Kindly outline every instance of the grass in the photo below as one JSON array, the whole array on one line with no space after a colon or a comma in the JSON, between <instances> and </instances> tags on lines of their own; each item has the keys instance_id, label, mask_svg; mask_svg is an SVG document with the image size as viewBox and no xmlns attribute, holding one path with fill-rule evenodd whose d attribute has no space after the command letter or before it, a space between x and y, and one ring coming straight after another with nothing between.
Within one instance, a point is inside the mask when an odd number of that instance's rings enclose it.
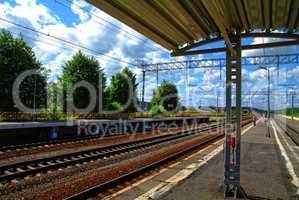
<instances>
[{"instance_id":1,"label":"grass","mask_svg":"<svg viewBox=\"0 0 299 200\"><path fill-rule=\"evenodd\" d=\"M292 116L292 110L291 108L287 108L284 112L284 114L288 116ZM294 115L293 116L295 117L299 117L299 108L294 108Z\"/></svg>"}]
</instances>

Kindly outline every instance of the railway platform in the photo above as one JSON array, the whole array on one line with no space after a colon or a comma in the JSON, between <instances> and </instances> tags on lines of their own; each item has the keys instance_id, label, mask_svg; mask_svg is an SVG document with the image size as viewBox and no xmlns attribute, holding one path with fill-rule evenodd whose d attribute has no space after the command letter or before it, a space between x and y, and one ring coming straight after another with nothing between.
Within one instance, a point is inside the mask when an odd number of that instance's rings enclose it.
<instances>
[{"instance_id":1,"label":"railway platform","mask_svg":"<svg viewBox=\"0 0 299 200\"><path fill-rule=\"evenodd\" d=\"M246 192L248 199L299 199L299 148L283 131L273 119L271 122L270 137L266 137L268 129L266 124L260 120L256 127L249 127L242 132L241 161L241 184ZM179 162L171 165L138 182L134 183L131 187L121 190L105 198L108 199L160 199L164 200L185 199L191 200L204 199L224 199L223 194L220 190L220 186L223 181L224 172L223 161L223 140L216 142Z\"/></svg>"},{"instance_id":2,"label":"railway platform","mask_svg":"<svg viewBox=\"0 0 299 200\"><path fill-rule=\"evenodd\" d=\"M85 119L64 121L24 122L0 122L0 144L5 146L10 145L21 144L25 142L29 143L45 141L53 141L68 138L87 136L108 136L129 133L141 132L145 131L156 130L167 128L206 123L211 121L208 116L194 116L192 117L178 117L156 118L117 119L107 119L89 120Z\"/></svg>"},{"instance_id":3,"label":"railway platform","mask_svg":"<svg viewBox=\"0 0 299 200\"><path fill-rule=\"evenodd\" d=\"M166 122L164 123L178 122L182 123L182 121L186 120L196 120L204 122L208 122L209 118L206 116L196 116L192 117L174 117L158 118L154 119L150 118L142 118L126 120L122 120L100 119L96 120L84 119L77 120L61 121L56 121L34 122L0 122L0 130L19 129L29 128L33 128L64 127L69 127L82 125L87 124L103 124L130 123L155 123Z\"/></svg>"}]
</instances>

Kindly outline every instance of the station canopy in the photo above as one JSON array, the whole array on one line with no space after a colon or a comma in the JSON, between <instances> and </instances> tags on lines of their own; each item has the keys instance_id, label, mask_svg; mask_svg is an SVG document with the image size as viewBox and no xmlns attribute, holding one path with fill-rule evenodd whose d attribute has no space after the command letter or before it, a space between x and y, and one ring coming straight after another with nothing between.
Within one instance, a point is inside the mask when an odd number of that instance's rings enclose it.
<instances>
[{"instance_id":1,"label":"station canopy","mask_svg":"<svg viewBox=\"0 0 299 200\"><path fill-rule=\"evenodd\" d=\"M232 50L230 38L230 34L241 33L241 38L248 37L264 37L287 38L293 40L267 44L263 44L243 46L242 49L268 48L270 47L294 45L299 44L299 38L296 32L299 28L299 22L298 18L299 4L299 0L89 0L90 3L144 35L167 49L172 51L172 56L194 54L221 52L226 50L226 48L220 48L195 51L187 51L196 47L221 40L225 41L228 49Z\"/></svg>"}]
</instances>

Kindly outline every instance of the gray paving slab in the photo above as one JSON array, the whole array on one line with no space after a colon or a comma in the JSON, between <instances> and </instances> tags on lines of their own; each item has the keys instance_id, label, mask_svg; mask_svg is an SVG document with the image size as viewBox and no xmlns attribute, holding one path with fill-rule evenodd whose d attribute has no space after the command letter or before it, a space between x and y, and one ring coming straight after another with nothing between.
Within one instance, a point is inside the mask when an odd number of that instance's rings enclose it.
<instances>
[{"instance_id":1,"label":"gray paving slab","mask_svg":"<svg viewBox=\"0 0 299 200\"><path fill-rule=\"evenodd\" d=\"M155 176L113 197L114 200L131 199L145 200L148 199L174 200L213 200L224 199L223 193L219 189L223 181L224 168L223 165L223 152L220 147L222 146L222 142L217 142L206 149L179 163L171 167L162 173ZM299 199L295 194L294 185L291 184L291 179L286 168L285 161L276 142L274 131L271 127L271 136L269 139L266 135L268 129L264 123L258 123L257 127L251 128L246 134L242 136L241 155L241 185L251 199L259 199L274 200L281 199L286 200L290 199L295 200ZM188 173L189 167L200 163L199 160L205 160L207 156L211 155L215 150L220 148L220 152L216 156L209 160L198 169L197 168L190 174L181 179L184 173ZM287 152L294 163L294 168L296 171L299 167L299 163L296 163L296 154L299 149L292 146ZM287 144L291 144L291 140L287 139ZM288 151L295 150L292 152Z\"/></svg>"},{"instance_id":2,"label":"gray paving slab","mask_svg":"<svg viewBox=\"0 0 299 200\"><path fill-rule=\"evenodd\" d=\"M264 124L260 123L256 127L251 129L242 137L241 162L241 184L249 196L253 197L257 197L261 199L291 199L292 195L288 187L288 176L287 171L283 168L284 164L274 140L272 131L271 134L271 138L265 137L267 129ZM167 194L160 199L166 200L181 199L195 200L202 199L223 199L223 194L218 190L223 180L223 154L218 154L215 158L195 172L187 179L180 184L176 186Z\"/></svg>"}]
</instances>

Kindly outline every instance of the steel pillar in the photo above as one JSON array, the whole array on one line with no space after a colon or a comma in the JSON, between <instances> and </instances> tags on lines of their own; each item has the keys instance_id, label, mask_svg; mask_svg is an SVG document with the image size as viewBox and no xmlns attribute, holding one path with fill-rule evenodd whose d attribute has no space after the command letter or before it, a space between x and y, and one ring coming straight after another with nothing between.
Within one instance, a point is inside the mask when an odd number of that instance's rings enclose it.
<instances>
[{"instance_id":1,"label":"steel pillar","mask_svg":"<svg viewBox=\"0 0 299 200\"><path fill-rule=\"evenodd\" d=\"M224 197L231 197L240 198L244 197L243 191L240 185L240 169L241 131L241 118L242 114L241 95L241 40L240 35L231 35L230 37L233 47L233 51L231 52L227 50L226 57L227 61L226 70L226 120L225 133L224 156L224 165L225 169L224 176ZM232 111L232 92L233 84L235 89L236 121L237 124L235 130L231 127ZM235 145L230 143L234 141ZM235 140L231 139L232 136Z\"/></svg>"},{"instance_id":2,"label":"steel pillar","mask_svg":"<svg viewBox=\"0 0 299 200\"><path fill-rule=\"evenodd\" d=\"M271 115L270 100L270 90L271 92L270 87L270 71L268 67L267 69L267 73L268 87L268 91L267 98L268 98L267 100L268 104L267 102L268 106L268 114L267 118L268 116L267 127L268 129L266 137L271 137L270 134L270 121Z\"/></svg>"},{"instance_id":3,"label":"steel pillar","mask_svg":"<svg viewBox=\"0 0 299 200\"><path fill-rule=\"evenodd\" d=\"M219 92L217 89L216 93L217 92L216 102L217 110L217 114L218 114L220 109L219 108Z\"/></svg>"},{"instance_id":4,"label":"steel pillar","mask_svg":"<svg viewBox=\"0 0 299 200\"><path fill-rule=\"evenodd\" d=\"M159 65L157 65L156 68L156 85L158 88L159 80Z\"/></svg>"},{"instance_id":5,"label":"steel pillar","mask_svg":"<svg viewBox=\"0 0 299 200\"><path fill-rule=\"evenodd\" d=\"M145 92L145 72L143 69L142 74L142 112L146 111L145 110L144 98Z\"/></svg>"},{"instance_id":6,"label":"steel pillar","mask_svg":"<svg viewBox=\"0 0 299 200\"><path fill-rule=\"evenodd\" d=\"M292 99L291 103L292 107L291 114L291 119L294 120L294 94L292 91L292 94L291 99L292 97L291 101Z\"/></svg>"}]
</instances>

